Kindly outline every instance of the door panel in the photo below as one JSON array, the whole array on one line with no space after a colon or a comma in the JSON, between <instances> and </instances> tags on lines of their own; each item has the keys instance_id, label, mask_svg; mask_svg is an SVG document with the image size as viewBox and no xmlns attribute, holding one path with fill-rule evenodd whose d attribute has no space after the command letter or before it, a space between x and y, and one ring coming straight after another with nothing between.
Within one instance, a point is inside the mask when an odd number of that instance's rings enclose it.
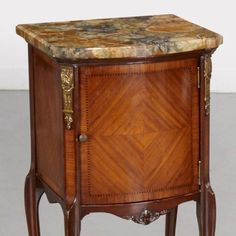
<instances>
[{"instance_id":1,"label":"door panel","mask_svg":"<svg viewBox=\"0 0 236 236\"><path fill-rule=\"evenodd\" d=\"M197 68L197 60L193 59L145 64L123 65L95 66L81 67L80 71L81 117L80 127L81 133L88 135L88 141L81 144L81 165L82 204L98 204L143 201L166 198L192 192L198 190L198 180L199 141L198 124L199 120L198 107Z\"/></svg>"}]
</instances>

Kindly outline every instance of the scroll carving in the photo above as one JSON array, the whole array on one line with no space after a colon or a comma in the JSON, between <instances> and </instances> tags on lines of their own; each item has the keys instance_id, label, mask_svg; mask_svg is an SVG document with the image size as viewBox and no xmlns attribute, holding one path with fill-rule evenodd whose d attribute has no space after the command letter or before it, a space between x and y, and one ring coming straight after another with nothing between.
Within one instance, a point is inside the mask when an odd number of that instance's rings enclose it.
<instances>
[{"instance_id":1,"label":"scroll carving","mask_svg":"<svg viewBox=\"0 0 236 236\"><path fill-rule=\"evenodd\" d=\"M73 91L74 87L73 74L73 67L67 66L62 66L61 69L61 84L63 92L63 107L64 119L66 126L67 129L70 130L72 126L73 120Z\"/></svg>"},{"instance_id":2,"label":"scroll carving","mask_svg":"<svg viewBox=\"0 0 236 236\"><path fill-rule=\"evenodd\" d=\"M211 56L209 55L205 55L204 60L204 73L205 89L205 99L204 97L205 103L205 114L208 115L209 115L210 111L210 82L212 70L212 65Z\"/></svg>"},{"instance_id":3,"label":"scroll carving","mask_svg":"<svg viewBox=\"0 0 236 236\"><path fill-rule=\"evenodd\" d=\"M147 225L155 221L160 218L160 216L164 215L168 213L168 210L164 210L159 212L156 212L154 213L148 210L144 210L144 212L143 210L139 216L127 216L123 217L124 219L131 220L136 223L144 225Z\"/></svg>"}]
</instances>

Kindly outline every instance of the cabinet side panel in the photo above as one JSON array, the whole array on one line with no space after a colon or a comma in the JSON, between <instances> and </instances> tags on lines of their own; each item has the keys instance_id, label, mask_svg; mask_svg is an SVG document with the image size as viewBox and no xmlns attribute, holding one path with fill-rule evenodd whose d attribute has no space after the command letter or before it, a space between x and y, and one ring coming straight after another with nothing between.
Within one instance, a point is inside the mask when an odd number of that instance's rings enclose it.
<instances>
[{"instance_id":1,"label":"cabinet side panel","mask_svg":"<svg viewBox=\"0 0 236 236\"><path fill-rule=\"evenodd\" d=\"M60 70L57 64L45 55L37 50L34 50L34 67L35 89L35 105L36 137L36 150L37 168L37 172L41 179L59 195L62 197L64 194L64 147L63 132L62 99L60 79Z\"/></svg>"},{"instance_id":2,"label":"cabinet side panel","mask_svg":"<svg viewBox=\"0 0 236 236\"><path fill-rule=\"evenodd\" d=\"M197 59L187 59L165 62L145 64L102 66L94 66L81 68L81 133L88 134L88 141L81 144L82 182L82 203L87 204L99 204L144 201L168 198L198 191L198 186L199 134L198 95L197 72Z\"/></svg>"}]
</instances>

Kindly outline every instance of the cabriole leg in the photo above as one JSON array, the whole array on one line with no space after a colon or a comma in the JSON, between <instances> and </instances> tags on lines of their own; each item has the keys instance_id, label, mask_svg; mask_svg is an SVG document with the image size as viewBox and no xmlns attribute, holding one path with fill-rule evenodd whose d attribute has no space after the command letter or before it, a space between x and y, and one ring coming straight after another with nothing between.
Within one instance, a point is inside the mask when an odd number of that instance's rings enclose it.
<instances>
[{"instance_id":1,"label":"cabriole leg","mask_svg":"<svg viewBox=\"0 0 236 236\"><path fill-rule=\"evenodd\" d=\"M39 216L39 214L38 209L40 200L44 192L42 188L37 187L36 180L36 178L33 172L30 172L27 176L25 182L25 208L27 221L28 229L29 236L40 236Z\"/></svg>"},{"instance_id":2,"label":"cabriole leg","mask_svg":"<svg viewBox=\"0 0 236 236\"><path fill-rule=\"evenodd\" d=\"M166 219L166 223L165 236L175 236L176 227L177 215L178 207L177 207L173 209L171 209L171 210L168 214L167 212Z\"/></svg>"},{"instance_id":3,"label":"cabriole leg","mask_svg":"<svg viewBox=\"0 0 236 236\"><path fill-rule=\"evenodd\" d=\"M211 184L206 184L205 189L202 193L202 194L200 202L197 202L197 216L199 224L199 228L200 236L215 236L216 220L216 202L215 195L210 185Z\"/></svg>"},{"instance_id":4,"label":"cabriole leg","mask_svg":"<svg viewBox=\"0 0 236 236\"><path fill-rule=\"evenodd\" d=\"M64 212L65 231L65 236L80 236L81 226L81 221L80 214L76 201L75 201L71 208L63 210Z\"/></svg>"}]
</instances>

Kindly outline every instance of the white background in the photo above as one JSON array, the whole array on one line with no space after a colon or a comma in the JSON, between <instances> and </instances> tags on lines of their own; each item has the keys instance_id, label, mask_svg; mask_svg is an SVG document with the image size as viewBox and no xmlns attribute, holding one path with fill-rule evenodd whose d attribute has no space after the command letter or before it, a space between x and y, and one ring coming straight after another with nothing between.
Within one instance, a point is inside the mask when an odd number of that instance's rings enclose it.
<instances>
[{"instance_id":1,"label":"white background","mask_svg":"<svg viewBox=\"0 0 236 236\"><path fill-rule=\"evenodd\" d=\"M211 89L215 92L236 92L236 66L235 53L236 49L235 44L235 27L236 17L234 1L230 1L200 0L196 1L184 0L175 0L171 1L165 0L160 1L156 0L137 0L133 1L125 0L101 0L97 1L87 0L80 1L72 0L57 1L53 0L23 0L19 1L15 0L1 1L0 15L0 89L28 89L27 59L27 46L23 39L19 37L15 34L15 25L23 23L30 23L71 20L114 17L125 16L150 15L172 13L219 33L224 36L224 44L216 52L213 57L213 63L214 69Z\"/></svg>"}]
</instances>

